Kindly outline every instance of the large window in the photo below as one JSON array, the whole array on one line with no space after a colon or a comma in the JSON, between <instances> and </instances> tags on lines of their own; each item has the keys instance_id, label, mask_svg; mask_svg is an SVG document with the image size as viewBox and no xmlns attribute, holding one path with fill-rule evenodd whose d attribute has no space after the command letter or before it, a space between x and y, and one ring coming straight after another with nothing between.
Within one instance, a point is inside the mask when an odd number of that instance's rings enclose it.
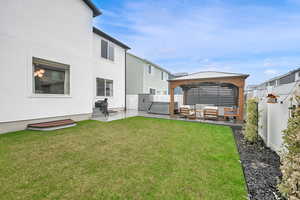
<instances>
[{"instance_id":1,"label":"large window","mask_svg":"<svg viewBox=\"0 0 300 200\"><path fill-rule=\"evenodd\" d=\"M101 40L101 57L107 59L112 60L110 61L114 61L114 45L105 40Z\"/></svg>"},{"instance_id":2,"label":"large window","mask_svg":"<svg viewBox=\"0 0 300 200\"><path fill-rule=\"evenodd\" d=\"M113 80L110 80L99 78L96 79L97 88L96 95L99 96L113 96Z\"/></svg>"},{"instance_id":3,"label":"large window","mask_svg":"<svg viewBox=\"0 0 300 200\"><path fill-rule=\"evenodd\" d=\"M33 93L38 94L59 94L68 95L70 92L70 66L68 65L50 61L34 57L33 60Z\"/></svg>"}]
</instances>

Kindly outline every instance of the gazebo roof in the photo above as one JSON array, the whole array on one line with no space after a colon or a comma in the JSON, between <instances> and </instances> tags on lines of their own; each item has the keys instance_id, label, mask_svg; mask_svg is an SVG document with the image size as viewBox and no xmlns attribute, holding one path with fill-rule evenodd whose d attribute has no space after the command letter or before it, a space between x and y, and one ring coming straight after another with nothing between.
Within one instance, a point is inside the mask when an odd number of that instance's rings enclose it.
<instances>
[{"instance_id":1,"label":"gazebo roof","mask_svg":"<svg viewBox=\"0 0 300 200\"><path fill-rule=\"evenodd\" d=\"M179 77L168 81L184 80L199 79L219 78L234 77L241 77L246 78L250 75L246 74L232 73L226 72L208 71L203 71L201 72L193 73L185 76Z\"/></svg>"}]
</instances>

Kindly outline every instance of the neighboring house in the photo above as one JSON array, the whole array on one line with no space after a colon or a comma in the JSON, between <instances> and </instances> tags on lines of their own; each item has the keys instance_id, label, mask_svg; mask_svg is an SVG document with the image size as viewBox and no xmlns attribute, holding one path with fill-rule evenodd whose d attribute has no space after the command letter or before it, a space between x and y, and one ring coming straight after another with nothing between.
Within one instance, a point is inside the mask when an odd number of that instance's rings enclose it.
<instances>
[{"instance_id":1,"label":"neighboring house","mask_svg":"<svg viewBox=\"0 0 300 200\"><path fill-rule=\"evenodd\" d=\"M92 26L93 18L101 14L101 13L90 0L28 0L24 1L16 0L9 1L0 1L0 22L1 26L0 33L0 89L1 93L0 104L0 133L24 129L30 123L70 118L76 120L90 119L95 100L108 97L111 107L116 108L125 108L125 52L128 47Z\"/></svg>"},{"instance_id":2,"label":"neighboring house","mask_svg":"<svg viewBox=\"0 0 300 200\"><path fill-rule=\"evenodd\" d=\"M171 73L159 66L145 59L140 58L132 54L127 53L126 60L126 94L129 95L145 94L160 95L168 95L168 80L170 79Z\"/></svg>"}]
</instances>

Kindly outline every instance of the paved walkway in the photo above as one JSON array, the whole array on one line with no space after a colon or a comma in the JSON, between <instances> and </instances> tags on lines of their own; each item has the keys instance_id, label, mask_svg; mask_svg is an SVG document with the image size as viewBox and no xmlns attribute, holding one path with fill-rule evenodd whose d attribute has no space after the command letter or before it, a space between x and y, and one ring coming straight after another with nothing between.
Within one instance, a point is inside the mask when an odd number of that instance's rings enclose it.
<instances>
[{"instance_id":1,"label":"paved walkway","mask_svg":"<svg viewBox=\"0 0 300 200\"><path fill-rule=\"evenodd\" d=\"M106 122L123 119L130 117L139 116L147 117L152 118L160 118L174 120L179 120L193 122L199 122L213 124L219 125L223 125L235 127L242 127L243 125L244 124L240 123L225 121L205 120L201 119L191 120L179 117L179 116L173 117L175 118L168 116L170 115L164 115L154 114L148 113L144 111L130 110L126 110L128 111L120 111L112 113L107 117L103 117L105 116L101 113L99 111L98 113L94 113L92 119L104 122Z\"/></svg>"}]
</instances>

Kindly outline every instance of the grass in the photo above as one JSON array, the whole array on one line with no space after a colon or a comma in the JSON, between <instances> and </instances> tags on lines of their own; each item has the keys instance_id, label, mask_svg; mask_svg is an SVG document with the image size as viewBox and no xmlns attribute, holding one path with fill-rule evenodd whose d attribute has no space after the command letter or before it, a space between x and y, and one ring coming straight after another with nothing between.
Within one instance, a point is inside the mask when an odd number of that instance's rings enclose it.
<instances>
[{"instance_id":1,"label":"grass","mask_svg":"<svg viewBox=\"0 0 300 200\"><path fill-rule=\"evenodd\" d=\"M170 120L135 117L128 119L109 122L85 121L81 122L75 127L48 132L32 131L21 131L0 136L0 199L26 199L30 200L45 199L53 200L60 199L86 200L99 199L145 199L174 200L195 199L212 200L216 199L227 200L234 200L245 199L246 195L245 183L238 155L231 130L229 127Z\"/></svg>"}]
</instances>

